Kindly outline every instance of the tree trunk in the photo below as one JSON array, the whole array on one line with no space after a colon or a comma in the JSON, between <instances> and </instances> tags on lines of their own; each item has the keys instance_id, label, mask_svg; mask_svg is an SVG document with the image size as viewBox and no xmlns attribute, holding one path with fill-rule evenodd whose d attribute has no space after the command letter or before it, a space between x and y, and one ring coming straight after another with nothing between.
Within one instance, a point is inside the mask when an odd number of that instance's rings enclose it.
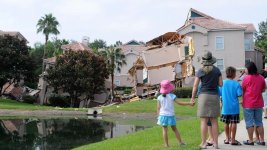
<instances>
[{"instance_id":1,"label":"tree trunk","mask_svg":"<svg viewBox=\"0 0 267 150\"><path fill-rule=\"evenodd\" d=\"M111 99L110 103L112 103L114 99L114 73L112 73L111 76L111 81L112 79L111 84Z\"/></svg>"},{"instance_id":2,"label":"tree trunk","mask_svg":"<svg viewBox=\"0 0 267 150\"><path fill-rule=\"evenodd\" d=\"M42 69L42 76L45 70L45 62L44 64L45 54L46 48L49 36L50 35L45 35L45 43L44 47L43 56Z\"/></svg>"},{"instance_id":3,"label":"tree trunk","mask_svg":"<svg viewBox=\"0 0 267 150\"><path fill-rule=\"evenodd\" d=\"M111 130L110 133L110 138L113 138L113 126L114 126L113 122L111 122L110 129Z\"/></svg>"}]
</instances>

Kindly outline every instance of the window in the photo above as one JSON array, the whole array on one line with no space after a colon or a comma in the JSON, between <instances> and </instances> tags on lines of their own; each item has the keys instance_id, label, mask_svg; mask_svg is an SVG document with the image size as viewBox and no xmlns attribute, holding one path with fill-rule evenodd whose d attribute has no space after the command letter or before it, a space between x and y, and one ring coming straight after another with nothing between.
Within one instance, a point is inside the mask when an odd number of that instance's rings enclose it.
<instances>
[{"instance_id":1,"label":"window","mask_svg":"<svg viewBox=\"0 0 267 150\"><path fill-rule=\"evenodd\" d=\"M220 70L224 70L224 60L222 59L217 59L216 65Z\"/></svg>"},{"instance_id":2,"label":"window","mask_svg":"<svg viewBox=\"0 0 267 150\"><path fill-rule=\"evenodd\" d=\"M184 47L185 55L186 56L190 55L189 54L189 46L186 46Z\"/></svg>"},{"instance_id":3,"label":"window","mask_svg":"<svg viewBox=\"0 0 267 150\"><path fill-rule=\"evenodd\" d=\"M224 37L216 37L215 42L216 42L216 46L215 44L217 50L224 49Z\"/></svg>"},{"instance_id":4,"label":"window","mask_svg":"<svg viewBox=\"0 0 267 150\"><path fill-rule=\"evenodd\" d=\"M251 62L251 58L245 58L245 64L246 64L250 62Z\"/></svg>"},{"instance_id":5,"label":"window","mask_svg":"<svg viewBox=\"0 0 267 150\"><path fill-rule=\"evenodd\" d=\"M250 51L252 48L252 40L250 39L246 39L244 40L245 44L244 42L245 51Z\"/></svg>"},{"instance_id":6,"label":"window","mask_svg":"<svg viewBox=\"0 0 267 150\"><path fill-rule=\"evenodd\" d=\"M120 86L120 80L116 80L115 83L115 85Z\"/></svg>"}]
</instances>

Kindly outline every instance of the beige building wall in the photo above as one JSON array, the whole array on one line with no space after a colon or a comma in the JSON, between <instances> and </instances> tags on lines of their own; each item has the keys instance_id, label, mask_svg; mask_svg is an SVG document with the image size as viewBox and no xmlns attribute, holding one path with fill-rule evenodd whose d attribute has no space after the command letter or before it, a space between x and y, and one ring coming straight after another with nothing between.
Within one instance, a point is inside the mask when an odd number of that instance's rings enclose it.
<instances>
[{"instance_id":1,"label":"beige building wall","mask_svg":"<svg viewBox=\"0 0 267 150\"><path fill-rule=\"evenodd\" d=\"M193 65L194 65L196 70L198 70L201 66L200 61L204 50L208 50L212 52L213 56L217 58L218 59L223 59L223 63L224 69L221 71L224 71L227 66L233 66L238 69L244 68L245 62L244 38L244 31L240 30L241 31L210 31L206 34L207 33L195 32L190 32L185 35L187 35L192 37L194 41L195 53L195 55L193 59ZM216 37L223 37L224 39L224 49L216 50L216 40L215 42Z\"/></svg>"},{"instance_id":2,"label":"beige building wall","mask_svg":"<svg viewBox=\"0 0 267 150\"><path fill-rule=\"evenodd\" d=\"M122 66L121 68L121 72L116 72L114 78L114 84L118 86L129 87L133 87L134 85L133 79L128 73L129 69L133 66L134 62L136 62L136 61L138 57L138 55L133 53L129 53L125 55L126 62L127 64Z\"/></svg>"},{"instance_id":3,"label":"beige building wall","mask_svg":"<svg viewBox=\"0 0 267 150\"><path fill-rule=\"evenodd\" d=\"M209 38L208 38L210 42L209 47L209 49L217 59L223 59L224 61L224 71L226 67L231 66L235 67L236 69L240 69L244 68L245 64L245 59L244 40L244 31L240 30L238 31L227 31L213 32L209 32ZM215 42L215 38L219 36L222 37L224 37L224 49L220 50L216 50Z\"/></svg>"},{"instance_id":4,"label":"beige building wall","mask_svg":"<svg viewBox=\"0 0 267 150\"><path fill-rule=\"evenodd\" d=\"M133 40L125 44L120 46L121 49L125 56L125 59L127 64L122 66L120 72L115 72L114 80L114 84L117 86L126 87L134 87L135 83L134 82L133 77L130 76L130 74L128 74L129 69L131 68L136 61L140 55L141 52L146 49L145 45L143 45Z\"/></svg>"}]
</instances>

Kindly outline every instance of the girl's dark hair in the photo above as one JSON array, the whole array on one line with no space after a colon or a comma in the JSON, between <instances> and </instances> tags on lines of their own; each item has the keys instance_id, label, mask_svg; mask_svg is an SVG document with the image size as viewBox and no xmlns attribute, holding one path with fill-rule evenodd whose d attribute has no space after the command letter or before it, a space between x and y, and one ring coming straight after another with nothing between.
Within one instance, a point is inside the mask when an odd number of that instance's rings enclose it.
<instances>
[{"instance_id":1,"label":"girl's dark hair","mask_svg":"<svg viewBox=\"0 0 267 150\"><path fill-rule=\"evenodd\" d=\"M249 75L253 75L258 74L257 69L257 68L254 62L249 62L244 66L247 68L248 72Z\"/></svg>"},{"instance_id":2,"label":"girl's dark hair","mask_svg":"<svg viewBox=\"0 0 267 150\"><path fill-rule=\"evenodd\" d=\"M166 97L166 94L162 94L163 97Z\"/></svg>"},{"instance_id":3,"label":"girl's dark hair","mask_svg":"<svg viewBox=\"0 0 267 150\"><path fill-rule=\"evenodd\" d=\"M236 69L234 67L230 66L231 67L227 67L226 70L226 77L229 78L234 78L236 74Z\"/></svg>"}]
</instances>

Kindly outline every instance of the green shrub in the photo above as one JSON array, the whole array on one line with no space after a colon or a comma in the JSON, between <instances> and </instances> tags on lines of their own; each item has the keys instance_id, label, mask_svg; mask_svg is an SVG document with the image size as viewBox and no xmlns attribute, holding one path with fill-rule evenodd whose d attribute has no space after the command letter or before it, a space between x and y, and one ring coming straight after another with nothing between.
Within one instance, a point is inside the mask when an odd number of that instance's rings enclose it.
<instances>
[{"instance_id":1,"label":"green shrub","mask_svg":"<svg viewBox=\"0 0 267 150\"><path fill-rule=\"evenodd\" d=\"M22 97L24 103L26 103L33 104L36 100L37 99L33 96L30 95L26 95Z\"/></svg>"},{"instance_id":2,"label":"green shrub","mask_svg":"<svg viewBox=\"0 0 267 150\"><path fill-rule=\"evenodd\" d=\"M132 90L131 88L127 88L124 90L124 94L131 94Z\"/></svg>"},{"instance_id":3,"label":"green shrub","mask_svg":"<svg viewBox=\"0 0 267 150\"><path fill-rule=\"evenodd\" d=\"M64 96L57 95L53 95L49 98L49 102L51 106L67 107L71 106L70 105L70 101L69 98L68 98Z\"/></svg>"},{"instance_id":4,"label":"green shrub","mask_svg":"<svg viewBox=\"0 0 267 150\"><path fill-rule=\"evenodd\" d=\"M179 88L176 88L173 92L177 97L178 98L190 98L192 94L192 87L183 87Z\"/></svg>"}]
</instances>

